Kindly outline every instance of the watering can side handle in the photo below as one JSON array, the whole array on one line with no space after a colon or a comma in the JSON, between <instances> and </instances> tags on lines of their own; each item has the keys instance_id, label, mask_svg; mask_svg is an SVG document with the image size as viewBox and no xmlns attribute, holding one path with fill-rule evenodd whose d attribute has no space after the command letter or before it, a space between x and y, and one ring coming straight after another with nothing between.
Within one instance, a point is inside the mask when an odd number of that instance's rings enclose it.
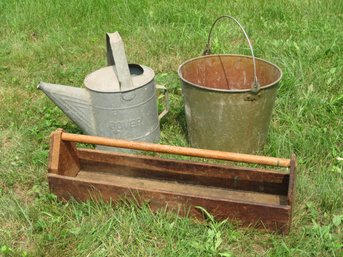
<instances>
[{"instance_id":1,"label":"watering can side handle","mask_svg":"<svg viewBox=\"0 0 343 257\"><path fill-rule=\"evenodd\" d=\"M259 92L260 88L260 85L257 78L256 71L256 62L252 45L248 36L246 32L243 27L238 20L231 16L227 15L223 15L216 19L212 25L209 32L206 47L203 53L203 55L206 55L211 54L211 37L212 31L214 27L218 21L224 18L227 18L232 20L236 22L242 31L248 43L249 47L250 48L253 61L254 70L254 82L252 86L251 92L254 93L255 93Z\"/></svg>"},{"instance_id":2,"label":"watering can side handle","mask_svg":"<svg viewBox=\"0 0 343 257\"><path fill-rule=\"evenodd\" d=\"M163 85L156 84L156 89L158 90L162 90L163 94L165 108L164 109L158 116L159 121L168 113L170 108L169 99L169 93L167 88Z\"/></svg>"}]
</instances>

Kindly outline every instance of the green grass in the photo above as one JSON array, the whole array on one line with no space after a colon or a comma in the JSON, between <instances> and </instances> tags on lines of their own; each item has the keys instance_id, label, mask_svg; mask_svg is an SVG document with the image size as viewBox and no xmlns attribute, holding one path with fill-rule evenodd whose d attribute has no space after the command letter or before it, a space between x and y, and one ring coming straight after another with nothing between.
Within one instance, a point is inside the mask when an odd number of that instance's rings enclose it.
<instances>
[{"instance_id":1,"label":"green grass","mask_svg":"<svg viewBox=\"0 0 343 257\"><path fill-rule=\"evenodd\" d=\"M193 0L185 1L58 1L9 0L0 2L0 218L0 255L11 256L247 256L342 256L343 192L343 160L343 130L342 122L343 96L343 2L338 0L318 1L197 1ZM288 158L293 151L298 157L298 179L296 187L296 200L292 229L289 235L283 236L242 228L228 222L219 223L212 220L202 224L163 210L153 215L147 206L138 207L131 203L122 203L115 206L102 203L59 202L49 193L46 176L49 134L58 127L77 134L82 132L41 92L35 89L40 81L81 86L85 75L105 65L105 32L119 31L125 42L129 62L144 64L153 68L157 74L156 81L170 89L171 111L162 123L162 143L187 146L182 96L176 70L183 61L199 55L203 51L211 23L222 14L231 14L243 24L252 40L256 55L280 66L284 74L279 90L268 139L262 154ZM221 52L250 54L235 24L222 22L214 32L214 51Z\"/></svg>"}]
</instances>

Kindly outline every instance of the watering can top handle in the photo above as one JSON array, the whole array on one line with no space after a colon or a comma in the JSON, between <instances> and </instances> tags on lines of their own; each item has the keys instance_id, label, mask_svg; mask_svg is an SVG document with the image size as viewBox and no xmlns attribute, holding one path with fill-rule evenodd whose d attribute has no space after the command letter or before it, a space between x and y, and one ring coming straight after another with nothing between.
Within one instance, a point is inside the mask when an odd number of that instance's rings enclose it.
<instances>
[{"instance_id":1,"label":"watering can top handle","mask_svg":"<svg viewBox=\"0 0 343 257\"><path fill-rule=\"evenodd\" d=\"M238 20L233 17L228 15L223 15L225 16L221 16L214 21L209 32L208 39L205 51L202 53L205 55L207 55L211 53L211 37L212 31L214 27L218 21L224 18L227 18L232 20L236 22L244 34L245 37L248 43L251 53L252 56L254 69L253 68L254 74L254 82L252 86L251 92L256 93L260 90L260 85L257 78L256 71L256 62L254 54L252 45L248 36L242 25L240 24Z\"/></svg>"},{"instance_id":2,"label":"watering can top handle","mask_svg":"<svg viewBox=\"0 0 343 257\"><path fill-rule=\"evenodd\" d=\"M118 32L112 33L106 33L106 37L107 57L108 65L116 65L113 66L119 81L121 91L129 90L134 88L134 85L132 81L128 64L125 52L123 40Z\"/></svg>"}]
</instances>

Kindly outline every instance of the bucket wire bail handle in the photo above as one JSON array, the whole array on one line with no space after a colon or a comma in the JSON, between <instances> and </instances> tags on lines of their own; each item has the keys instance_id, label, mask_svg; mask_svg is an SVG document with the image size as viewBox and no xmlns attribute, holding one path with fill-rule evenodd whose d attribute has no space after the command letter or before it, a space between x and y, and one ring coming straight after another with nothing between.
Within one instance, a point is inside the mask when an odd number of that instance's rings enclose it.
<instances>
[{"instance_id":1,"label":"bucket wire bail handle","mask_svg":"<svg viewBox=\"0 0 343 257\"><path fill-rule=\"evenodd\" d=\"M216 19L212 25L208 35L208 39L207 41L206 48L203 53L203 55L207 55L211 54L211 37L212 31L214 27L218 21L224 18L227 18L232 20L236 22L242 31L248 43L249 47L250 48L253 61L254 80L251 91L253 93L258 93L260 89L260 85L257 78L256 71L256 63L252 45L248 36L242 25L240 24L238 20L233 17L228 15L223 15L225 16L220 16L220 17Z\"/></svg>"}]
</instances>

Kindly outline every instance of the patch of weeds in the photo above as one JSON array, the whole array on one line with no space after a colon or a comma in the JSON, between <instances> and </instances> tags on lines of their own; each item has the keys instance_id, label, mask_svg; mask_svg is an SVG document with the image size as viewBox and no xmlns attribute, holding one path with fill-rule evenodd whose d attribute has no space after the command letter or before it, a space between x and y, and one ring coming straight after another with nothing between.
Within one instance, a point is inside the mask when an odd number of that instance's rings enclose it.
<instances>
[{"instance_id":1,"label":"patch of weeds","mask_svg":"<svg viewBox=\"0 0 343 257\"><path fill-rule=\"evenodd\" d=\"M339 238L341 234L336 234L336 232L340 231L340 227L343 215L333 216L332 222L327 225L321 225L314 220L312 220L312 227L306 231L308 236L312 238L314 242L317 242L316 246L317 250L329 253L333 256L338 256L339 252L343 247L342 238Z\"/></svg>"},{"instance_id":2,"label":"patch of weeds","mask_svg":"<svg viewBox=\"0 0 343 257\"><path fill-rule=\"evenodd\" d=\"M199 252L203 252L206 256L223 256L227 257L232 255L231 253L227 251L222 251L221 246L223 242L222 229L227 222L226 220L219 222L215 221L214 217L205 209L202 207L198 206L197 208L202 211L207 220L207 226L208 224L207 232L204 236L204 238L202 242L196 241L191 241L190 244L196 249L201 251Z\"/></svg>"},{"instance_id":3,"label":"patch of weeds","mask_svg":"<svg viewBox=\"0 0 343 257\"><path fill-rule=\"evenodd\" d=\"M14 249L7 245L1 245L0 243L0 255L4 257L11 257L15 256L22 257L27 257L31 256L28 252L24 250L25 251L18 251Z\"/></svg>"},{"instance_id":4,"label":"patch of weeds","mask_svg":"<svg viewBox=\"0 0 343 257\"><path fill-rule=\"evenodd\" d=\"M316 206L311 202L307 204L308 214L312 224L308 226L303 229L304 236L311 238L311 249L306 249L309 251L315 253L315 252L320 253L320 252L329 254L332 256L338 256L339 251L341 250L343 246L341 233L342 227L343 215L334 215L330 217L327 213L321 214L316 210Z\"/></svg>"},{"instance_id":5,"label":"patch of weeds","mask_svg":"<svg viewBox=\"0 0 343 257\"><path fill-rule=\"evenodd\" d=\"M48 149L38 149L32 152L32 163L37 166L47 165L46 164L48 159L49 151Z\"/></svg>"}]
</instances>

